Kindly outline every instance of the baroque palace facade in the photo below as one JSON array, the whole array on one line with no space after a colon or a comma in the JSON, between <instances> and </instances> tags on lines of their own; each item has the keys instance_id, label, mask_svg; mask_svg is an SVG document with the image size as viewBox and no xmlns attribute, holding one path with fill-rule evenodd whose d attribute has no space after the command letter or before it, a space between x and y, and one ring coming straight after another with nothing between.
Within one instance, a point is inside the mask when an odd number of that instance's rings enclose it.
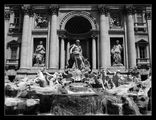
<instances>
[{"instance_id":1,"label":"baroque palace facade","mask_svg":"<svg viewBox=\"0 0 156 120\"><path fill-rule=\"evenodd\" d=\"M90 63L92 70L98 70L102 69L117 70L126 71L130 68L134 68L136 66L140 69L140 73L144 75L148 74L152 61L151 46L152 42L151 33L151 18L152 6L144 4L143 5L133 4L72 4L21 4L17 5L11 4L7 4L4 6L5 38L5 75L12 79L17 76L28 75L35 75L39 68L46 67L47 71L51 73L62 70L68 65L69 56L69 49L72 44L78 39L80 40L80 44L82 48L84 58L87 58ZM117 40L120 50L120 64L116 63L113 54L112 50L117 43ZM37 55L37 51L38 47L42 47L42 58L41 62L38 62Z\"/></svg>"}]
</instances>

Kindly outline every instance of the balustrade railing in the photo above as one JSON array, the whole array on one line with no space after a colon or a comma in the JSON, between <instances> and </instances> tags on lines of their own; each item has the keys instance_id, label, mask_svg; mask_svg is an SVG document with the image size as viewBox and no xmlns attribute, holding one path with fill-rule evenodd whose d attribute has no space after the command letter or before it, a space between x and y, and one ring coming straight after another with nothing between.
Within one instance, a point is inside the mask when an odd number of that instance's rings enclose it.
<instances>
[{"instance_id":1,"label":"balustrade railing","mask_svg":"<svg viewBox=\"0 0 156 120\"><path fill-rule=\"evenodd\" d=\"M6 59L6 64L18 64L19 59Z\"/></svg>"},{"instance_id":2,"label":"balustrade railing","mask_svg":"<svg viewBox=\"0 0 156 120\"><path fill-rule=\"evenodd\" d=\"M147 32L147 24L145 23L134 23L134 28L135 32L141 32L139 31L143 32Z\"/></svg>"},{"instance_id":3,"label":"balustrade railing","mask_svg":"<svg viewBox=\"0 0 156 120\"><path fill-rule=\"evenodd\" d=\"M136 61L137 59L137 64L148 64L150 62L149 59L150 58L137 58Z\"/></svg>"}]
</instances>

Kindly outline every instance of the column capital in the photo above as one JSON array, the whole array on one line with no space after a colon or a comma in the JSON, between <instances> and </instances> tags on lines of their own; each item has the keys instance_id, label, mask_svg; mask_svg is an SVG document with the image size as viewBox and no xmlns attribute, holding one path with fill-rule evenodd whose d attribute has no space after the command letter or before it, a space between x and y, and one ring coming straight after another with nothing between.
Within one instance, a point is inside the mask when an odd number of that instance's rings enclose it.
<instances>
[{"instance_id":1,"label":"column capital","mask_svg":"<svg viewBox=\"0 0 156 120\"><path fill-rule=\"evenodd\" d=\"M35 9L31 8L29 10L29 14L32 18L34 15L34 10Z\"/></svg>"},{"instance_id":2,"label":"column capital","mask_svg":"<svg viewBox=\"0 0 156 120\"><path fill-rule=\"evenodd\" d=\"M31 8L32 7L28 4L24 4L22 7L22 9L25 15L26 14L30 14Z\"/></svg>"},{"instance_id":3,"label":"column capital","mask_svg":"<svg viewBox=\"0 0 156 120\"><path fill-rule=\"evenodd\" d=\"M126 6L125 9L126 9L126 13L130 15L135 13L135 10L133 6L131 4L130 6Z\"/></svg>"},{"instance_id":4,"label":"column capital","mask_svg":"<svg viewBox=\"0 0 156 120\"><path fill-rule=\"evenodd\" d=\"M145 13L145 17L147 20L151 20L152 18L152 13L153 12L149 11Z\"/></svg>"},{"instance_id":5,"label":"column capital","mask_svg":"<svg viewBox=\"0 0 156 120\"><path fill-rule=\"evenodd\" d=\"M59 37L63 39L66 38L66 31L64 30L58 30L57 33Z\"/></svg>"},{"instance_id":6,"label":"column capital","mask_svg":"<svg viewBox=\"0 0 156 120\"><path fill-rule=\"evenodd\" d=\"M9 11L5 11L4 14L4 18L6 19L10 19L10 12Z\"/></svg>"},{"instance_id":7,"label":"column capital","mask_svg":"<svg viewBox=\"0 0 156 120\"><path fill-rule=\"evenodd\" d=\"M66 35L64 34L59 34L59 36L61 39L65 39L66 37Z\"/></svg>"},{"instance_id":8,"label":"column capital","mask_svg":"<svg viewBox=\"0 0 156 120\"><path fill-rule=\"evenodd\" d=\"M107 16L109 12L109 8L107 6L103 5L98 5L98 10L101 15L103 14Z\"/></svg>"},{"instance_id":9,"label":"column capital","mask_svg":"<svg viewBox=\"0 0 156 120\"><path fill-rule=\"evenodd\" d=\"M50 5L49 8L49 13L53 15L57 15L58 14L59 6L56 4L52 4L54 5Z\"/></svg>"},{"instance_id":10,"label":"column capital","mask_svg":"<svg viewBox=\"0 0 156 120\"><path fill-rule=\"evenodd\" d=\"M97 36L97 34L93 34L91 35L92 39L95 39Z\"/></svg>"},{"instance_id":11,"label":"column capital","mask_svg":"<svg viewBox=\"0 0 156 120\"><path fill-rule=\"evenodd\" d=\"M91 37L95 39L98 35L99 33L99 31L95 30L91 30Z\"/></svg>"}]
</instances>

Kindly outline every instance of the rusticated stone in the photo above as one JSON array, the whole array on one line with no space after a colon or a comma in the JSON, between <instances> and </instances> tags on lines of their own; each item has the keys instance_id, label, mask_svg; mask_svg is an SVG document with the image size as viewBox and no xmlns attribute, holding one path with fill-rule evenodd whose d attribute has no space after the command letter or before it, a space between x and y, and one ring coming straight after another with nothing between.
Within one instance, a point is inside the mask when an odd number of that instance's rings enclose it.
<instances>
[{"instance_id":1,"label":"rusticated stone","mask_svg":"<svg viewBox=\"0 0 156 120\"><path fill-rule=\"evenodd\" d=\"M5 113L6 115L10 115L25 114L37 114L38 111L39 99L29 99L13 98L6 98L5 101Z\"/></svg>"}]
</instances>

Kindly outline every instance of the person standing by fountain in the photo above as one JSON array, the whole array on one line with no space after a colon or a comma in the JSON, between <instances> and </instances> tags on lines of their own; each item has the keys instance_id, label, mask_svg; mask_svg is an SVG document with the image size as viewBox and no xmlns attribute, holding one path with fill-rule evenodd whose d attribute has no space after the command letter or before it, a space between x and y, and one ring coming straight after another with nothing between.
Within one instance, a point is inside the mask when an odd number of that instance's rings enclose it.
<instances>
[{"instance_id":1,"label":"person standing by fountain","mask_svg":"<svg viewBox=\"0 0 156 120\"><path fill-rule=\"evenodd\" d=\"M70 54L70 58L68 62L69 64L67 68L72 68L74 63L75 63L75 67L81 70L84 63L83 62L82 49L80 45L80 40L76 40L76 44L71 45L70 48L70 52L69 50Z\"/></svg>"}]
</instances>

